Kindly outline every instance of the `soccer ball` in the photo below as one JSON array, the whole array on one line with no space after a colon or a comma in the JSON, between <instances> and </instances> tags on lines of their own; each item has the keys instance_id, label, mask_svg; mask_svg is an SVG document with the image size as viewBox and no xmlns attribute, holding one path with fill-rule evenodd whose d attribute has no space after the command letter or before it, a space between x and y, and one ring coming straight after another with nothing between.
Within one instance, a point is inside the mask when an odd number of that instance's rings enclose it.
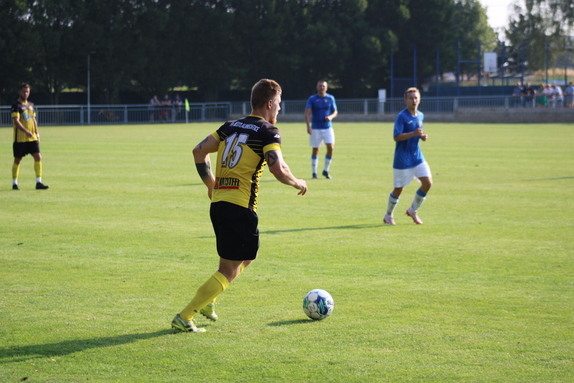
<instances>
[{"instance_id":1,"label":"soccer ball","mask_svg":"<svg viewBox=\"0 0 574 383\"><path fill-rule=\"evenodd\" d=\"M315 289L309 292L308 292L303 300L303 310L306 315L310 318L314 320L321 320L326 318L331 315L334 307L334 301L331 295L327 291L320 289Z\"/></svg>"}]
</instances>

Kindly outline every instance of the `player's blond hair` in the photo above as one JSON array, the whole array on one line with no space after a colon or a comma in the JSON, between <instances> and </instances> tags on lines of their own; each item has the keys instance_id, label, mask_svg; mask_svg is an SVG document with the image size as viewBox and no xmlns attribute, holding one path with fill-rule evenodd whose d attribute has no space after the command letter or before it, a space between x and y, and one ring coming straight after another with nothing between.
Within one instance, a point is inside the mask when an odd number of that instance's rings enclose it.
<instances>
[{"instance_id":1,"label":"player's blond hair","mask_svg":"<svg viewBox=\"0 0 574 383\"><path fill-rule=\"evenodd\" d=\"M411 87L406 90L404 94L404 98L406 99L408 94L411 93L418 93L420 97L420 93L419 90L415 87Z\"/></svg>"},{"instance_id":2,"label":"player's blond hair","mask_svg":"<svg viewBox=\"0 0 574 383\"><path fill-rule=\"evenodd\" d=\"M282 92L281 86L275 81L270 79L261 79L253 86L251 94L251 105L253 109L258 109L264 107L267 102L274 99L279 93L279 96Z\"/></svg>"}]
</instances>

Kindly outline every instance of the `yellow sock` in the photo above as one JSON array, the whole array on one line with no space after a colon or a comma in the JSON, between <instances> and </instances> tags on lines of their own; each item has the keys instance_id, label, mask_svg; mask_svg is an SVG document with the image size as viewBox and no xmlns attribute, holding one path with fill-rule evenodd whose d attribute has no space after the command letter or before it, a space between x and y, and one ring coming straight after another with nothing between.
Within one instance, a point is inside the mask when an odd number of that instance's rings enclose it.
<instances>
[{"instance_id":1,"label":"yellow sock","mask_svg":"<svg viewBox=\"0 0 574 383\"><path fill-rule=\"evenodd\" d=\"M240 268L238 276L240 275L243 270L244 270L246 266L242 263L240 266ZM211 303L215 303L217 299L217 296L212 299Z\"/></svg>"},{"instance_id":2,"label":"yellow sock","mask_svg":"<svg viewBox=\"0 0 574 383\"><path fill-rule=\"evenodd\" d=\"M185 320L191 320L197 312L211 302L229 286L229 282L225 276L219 272L216 272L198 289L195 296L187 306L180 313L181 318Z\"/></svg>"},{"instance_id":3,"label":"yellow sock","mask_svg":"<svg viewBox=\"0 0 574 383\"><path fill-rule=\"evenodd\" d=\"M41 178L42 176L42 162L40 161L35 161L34 163L34 167L35 173L37 178Z\"/></svg>"},{"instance_id":4,"label":"yellow sock","mask_svg":"<svg viewBox=\"0 0 574 383\"><path fill-rule=\"evenodd\" d=\"M12 170L12 178L14 181L18 180L20 167L20 164L13 163Z\"/></svg>"}]
</instances>

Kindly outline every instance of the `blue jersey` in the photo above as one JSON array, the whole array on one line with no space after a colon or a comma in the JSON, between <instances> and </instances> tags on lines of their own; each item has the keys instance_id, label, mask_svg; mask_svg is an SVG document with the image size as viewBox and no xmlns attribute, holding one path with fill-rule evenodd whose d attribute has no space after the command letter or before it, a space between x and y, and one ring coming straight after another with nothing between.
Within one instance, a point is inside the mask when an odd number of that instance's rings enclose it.
<instances>
[{"instance_id":1,"label":"blue jersey","mask_svg":"<svg viewBox=\"0 0 574 383\"><path fill-rule=\"evenodd\" d=\"M333 96L327 93L324 97L320 97L320 96L316 94L310 97L309 98L306 105L306 108L311 109L312 115L312 129L322 130L331 128L332 126L331 121L326 121L325 118L330 115L337 110L335 99Z\"/></svg>"},{"instance_id":2,"label":"blue jersey","mask_svg":"<svg viewBox=\"0 0 574 383\"><path fill-rule=\"evenodd\" d=\"M407 169L415 167L425 161L424 157L420 148L419 141L420 137L416 136L402 141L397 141L396 143L393 168L398 169ZM393 138L403 133L409 133L415 131L419 126L422 130L424 116L423 112L418 111L416 116L412 116L407 109L403 109L397 116L395 121Z\"/></svg>"}]
</instances>

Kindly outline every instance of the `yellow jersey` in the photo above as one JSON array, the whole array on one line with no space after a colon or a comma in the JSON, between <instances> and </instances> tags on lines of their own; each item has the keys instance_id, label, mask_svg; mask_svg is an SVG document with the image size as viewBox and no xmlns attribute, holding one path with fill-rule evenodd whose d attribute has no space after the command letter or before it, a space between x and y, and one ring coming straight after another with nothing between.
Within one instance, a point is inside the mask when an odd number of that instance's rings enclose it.
<instances>
[{"instance_id":1,"label":"yellow jersey","mask_svg":"<svg viewBox=\"0 0 574 383\"><path fill-rule=\"evenodd\" d=\"M23 103L19 100L12 105L11 114L14 131L14 142L29 142L38 140L38 135L37 126L35 121L36 115L33 102L27 101ZM32 137L28 137L25 133L17 127L13 120L16 117L25 128L32 133Z\"/></svg>"},{"instance_id":2,"label":"yellow jersey","mask_svg":"<svg viewBox=\"0 0 574 383\"><path fill-rule=\"evenodd\" d=\"M251 115L238 120L229 121L222 125L213 135L220 143L218 149L215 179L215 184L212 196L212 202L226 201L256 211L260 177L266 164L264 158L266 152L272 150L281 150L281 137L278 129L260 116Z\"/></svg>"}]
</instances>

